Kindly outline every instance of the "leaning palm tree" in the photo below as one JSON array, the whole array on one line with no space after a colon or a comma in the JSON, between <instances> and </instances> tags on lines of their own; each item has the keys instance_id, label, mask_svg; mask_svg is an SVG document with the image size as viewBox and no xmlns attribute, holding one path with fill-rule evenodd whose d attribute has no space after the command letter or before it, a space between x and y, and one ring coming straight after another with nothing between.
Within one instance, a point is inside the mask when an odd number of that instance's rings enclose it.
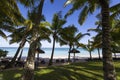
<instances>
[{"instance_id":1,"label":"leaning palm tree","mask_svg":"<svg viewBox=\"0 0 120 80\"><path fill-rule=\"evenodd\" d=\"M12 0L11 1L7 0L0 0L0 5L3 7L0 7L0 36L4 38L5 39L7 39L7 36L4 31L10 32L14 31L14 27L20 24L17 23L20 23L24 20L20 13L19 9L18 9L16 1Z\"/></svg>"},{"instance_id":2,"label":"leaning palm tree","mask_svg":"<svg viewBox=\"0 0 120 80\"><path fill-rule=\"evenodd\" d=\"M17 25L22 22L24 21L24 19L20 13L19 9L17 5L17 2L14 0L9 0L11 1L7 0L0 0L0 5L3 7L0 7L0 14L1 12L0 17L5 17L3 18L4 19L0 21L6 22L5 21L6 19L9 23L10 22L15 25L16 24ZM3 15L4 15L5 16L3 16Z\"/></svg>"},{"instance_id":3,"label":"leaning palm tree","mask_svg":"<svg viewBox=\"0 0 120 80\"><path fill-rule=\"evenodd\" d=\"M5 68L9 68L14 67L14 65L19 53L23 48L26 42L27 42L27 38L30 34L30 31L29 31L32 25L32 22L29 20L25 20L24 24L23 22L24 27L22 27L15 29L13 33L8 36L8 37L12 37L11 38L10 42L9 40L10 44L16 43L20 43L18 48L15 54L10 63L8 63L8 66L7 64Z\"/></svg>"},{"instance_id":4,"label":"leaning palm tree","mask_svg":"<svg viewBox=\"0 0 120 80\"><path fill-rule=\"evenodd\" d=\"M104 80L116 80L116 74L115 69L112 62L113 62L112 57L111 46L110 42L111 44L110 29L111 31L110 18L109 3L110 0L95 0L91 1L87 0L86 1L82 0L68 0L65 5L65 7L68 1L73 2L73 7L68 14L72 14L74 11L79 9L80 7L82 10L79 17L79 23L82 24L85 20L87 15L93 13L95 10L97 6L101 8L102 22L101 21L102 27L102 34L103 32L102 37L102 48L103 60Z\"/></svg>"},{"instance_id":5,"label":"leaning palm tree","mask_svg":"<svg viewBox=\"0 0 120 80\"><path fill-rule=\"evenodd\" d=\"M52 64L54 52L55 47L55 43L57 40L58 42L61 36L61 34L60 34L63 28L63 25L67 22L65 20L61 18L61 14L57 13L59 14L54 14L54 16L52 22L51 27L50 27L52 32L53 38L53 46L50 60L49 61L48 67L49 66L53 65Z\"/></svg>"}]
</instances>

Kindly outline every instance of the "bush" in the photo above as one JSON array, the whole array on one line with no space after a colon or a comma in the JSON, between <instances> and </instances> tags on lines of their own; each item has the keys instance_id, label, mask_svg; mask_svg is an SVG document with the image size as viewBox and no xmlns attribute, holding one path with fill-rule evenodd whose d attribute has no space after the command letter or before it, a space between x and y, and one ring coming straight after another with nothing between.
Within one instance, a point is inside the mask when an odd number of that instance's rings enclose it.
<instances>
[{"instance_id":1,"label":"bush","mask_svg":"<svg viewBox=\"0 0 120 80\"><path fill-rule=\"evenodd\" d=\"M6 57L8 53L9 52L5 50L5 51L1 49L0 50L0 59L2 57Z\"/></svg>"}]
</instances>

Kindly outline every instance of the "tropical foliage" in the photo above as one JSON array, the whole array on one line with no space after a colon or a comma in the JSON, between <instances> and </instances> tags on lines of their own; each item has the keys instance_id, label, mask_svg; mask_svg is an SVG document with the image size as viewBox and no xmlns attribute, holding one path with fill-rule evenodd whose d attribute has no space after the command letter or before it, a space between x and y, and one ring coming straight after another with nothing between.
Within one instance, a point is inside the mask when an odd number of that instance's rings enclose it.
<instances>
[{"instance_id":1,"label":"tropical foliage","mask_svg":"<svg viewBox=\"0 0 120 80\"><path fill-rule=\"evenodd\" d=\"M1 49L0 50L0 59L2 57L6 57L8 52L9 51L5 51Z\"/></svg>"},{"instance_id":2,"label":"tropical foliage","mask_svg":"<svg viewBox=\"0 0 120 80\"><path fill-rule=\"evenodd\" d=\"M54 54L55 42L59 42L62 41L61 36L61 32L62 34L63 25L67 22L65 20L61 18L61 16L62 18L61 13L57 13L59 14L54 14L54 15L51 26L50 28L52 32L53 42L53 46L50 60L48 65L50 65L48 66L52 65L53 56Z\"/></svg>"},{"instance_id":3,"label":"tropical foliage","mask_svg":"<svg viewBox=\"0 0 120 80\"><path fill-rule=\"evenodd\" d=\"M99 57L100 59L100 49L102 49L103 68L103 72L104 80L116 80L116 75L114 65L113 66L112 52L115 53L119 52L120 46L120 3L110 6L110 4L111 0L91 0L93 1L87 0L67 0L64 6L65 8L68 4L72 4L72 8L68 11L64 19L62 16L61 11L58 13L54 14L52 21L52 23L47 22L43 13L43 11L45 0L0 0L0 37L1 37L7 40L8 37L10 37L9 43L11 44L16 43L20 44L13 58L9 64L7 64L5 68L9 68L14 66L16 60L20 52L21 50L21 52L20 56L18 60L20 60L24 46L26 42L29 43L29 47L28 54L24 68L24 72L21 76L21 80L34 80L35 61L35 57L36 49L41 48L42 44L41 41L48 40L46 41L51 42L50 38L52 34L53 45L51 55L51 57L48 64L49 66L53 64L54 51L56 43L57 42L61 44L59 45L67 45L69 46L68 57L68 62L70 62L70 51L79 47L81 47L87 50L90 54L90 59L92 59L92 55L91 52L95 49L97 48ZM86 20L89 14L93 14L97 9L101 9L101 13L98 13L97 18L100 20L94 24L97 24L97 28L95 29L92 28L87 31L93 31L97 32L97 35L92 38L93 42L88 40L88 44L83 44L79 42L85 35L91 35L88 33L77 33L78 29L73 25L70 25L66 27L64 27L64 25L67 21L67 17L72 14L77 10L81 11L80 12L78 17L78 21L81 26ZM21 4L25 6L27 11L28 11L28 18L26 19L23 17L19 10L18 4ZM0 57L4 57L6 56L8 52L0 49ZM88 78L75 78L78 79L90 79L90 75ZM76 79L73 77L69 77L69 79ZM53 1L55 0L50 0L51 3L55 2ZM9 35L5 33L9 31ZM74 71L78 70L77 69L74 68ZM86 67L82 65L81 67ZM68 75L68 74L69 73L65 74Z\"/></svg>"},{"instance_id":4,"label":"tropical foliage","mask_svg":"<svg viewBox=\"0 0 120 80\"><path fill-rule=\"evenodd\" d=\"M109 13L110 15L109 4L110 4L109 1L111 0L96 0L92 1L86 0L87 1L81 0L75 0L77 1L71 0L66 0L68 1L64 4L67 5L66 3L68 2L72 3L73 1L73 6L67 14L68 15L72 14L74 11L80 9L78 8L82 9L80 13L78 22L81 24L83 24L83 23L87 17L88 14L91 14L98 8L96 7L101 8L101 13L100 13L102 17L101 23L102 27L102 48L103 60L104 76L104 80L113 79L111 80L116 80L115 71L112 61L112 57L111 46L111 37L110 32L111 28L110 21L110 17ZM118 9L117 7L116 9ZM109 76L110 75L112 76Z\"/></svg>"}]
</instances>

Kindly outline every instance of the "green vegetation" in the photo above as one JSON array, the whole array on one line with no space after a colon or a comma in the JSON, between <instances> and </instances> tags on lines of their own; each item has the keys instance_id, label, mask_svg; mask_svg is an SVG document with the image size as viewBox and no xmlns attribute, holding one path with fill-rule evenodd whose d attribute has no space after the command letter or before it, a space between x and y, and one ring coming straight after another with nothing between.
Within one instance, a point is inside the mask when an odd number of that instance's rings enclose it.
<instances>
[{"instance_id":1,"label":"green vegetation","mask_svg":"<svg viewBox=\"0 0 120 80\"><path fill-rule=\"evenodd\" d=\"M2 57L6 57L8 52L9 51L5 51L1 49L0 50L0 59Z\"/></svg>"},{"instance_id":2,"label":"green vegetation","mask_svg":"<svg viewBox=\"0 0 120 80\"><path fill-rule=\"evenodd\" d=\"M52 67L42 68L35 70L35 80L103 80L103 73L102 66L102 62L97 61L95 62L90 62L80 63L76 63L68 65L62 66L56 66ZM22 69L10 69L12 70L8 70L2 71L0 73L0 80L18 80L20 78L22 71ZM114 64L115 62L115 66L117 74L117 79L119 80L120 78L120 69L119 64L120 66L120 61L115 61Z\"/></svg>"}]
</instances>

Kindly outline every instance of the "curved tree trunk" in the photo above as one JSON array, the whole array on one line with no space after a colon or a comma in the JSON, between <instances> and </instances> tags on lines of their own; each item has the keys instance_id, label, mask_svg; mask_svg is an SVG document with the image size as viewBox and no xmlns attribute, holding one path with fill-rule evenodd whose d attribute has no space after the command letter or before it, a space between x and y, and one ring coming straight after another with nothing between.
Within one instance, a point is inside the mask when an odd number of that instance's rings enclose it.
<instances>
[{"instance_id":1,"label":"curved tree trunk","mask_svg":"<svg viewBox=\"0 0 120 80\"><path fill-rule=\"evenodd\" d=\"M73 60L74 64L76 60L75 59L75 53L72 54L74 54L73 58L74 62Z\"/></svg>"},{"instance_id":2,"label":"curved tree trunk","mask_svg":"<svg viewBox=\"0 0 120 80\"><path fill-rule=\"evenodd\" d=\"M117 57L116 53L115 52L114 54L115 60Z\"/></svg>"},{"instance_id":3,"label":"curved tree trunk","mask_svg":"<svg viewBox=\"0 0 120 80\"><path fill-rule=\"evenodd\" d=\"M68 57L68 62L70 62L70 55L71 47L70 45Z\"/></svg>"},{"instance_id":4,"label":"curved tree trunk","mask_svg":"<svg viewBox=\"0 0 120 80\"><path fill-rule=\"evenodd\" d=\"M5 68L10 68L14 67L15 63L15 62L20 51L24 46L26 42L26 39L24 39L20 44L15 54L10 63L8 63L8 66L7 64Z\"/></svg>"},{"instance_id":5,"label":"curved tree trunk","mask_svg":"<svg viewBox=\"0 0 120 80\"><path fill-rule=\"evenodd\" d=\"M98 48L97 47L98 52L99 60L101 59L100 53L100 49Z\"/></svg>"},{"instance_id":6,"label":"curved tree trunk","mask_svg":"<svg viewBox=\"0 0 120 80\"><path fill-rule=\"evenodd\" d=\"M89 52L90 56L90 60L92 60L92 55L90 50Z\"/></svg>"},{"instance_id":7,"label":"curved tree trunk","mask_svg":"<svg viewBox=\"0 0 120 80\"><path fill-rule=\"evenodd\" d=\"M17 61L21 61L21 58L23 53L23 49L22 48L20 55L21 56L19 56Z\"/></svg>"},{"instance_id":8,"label":"curved tree trunk","mask_svg":"<svg viewBox=\"0 0 120 80\"><path fill-rule=\"evenodd\" d=\"M110 24L109 9L109 2L108 4L107 0L99 0L101 7L102 21L102 34L103 32L102 37L102 48L103 62L104 77L104 80L116 80L116 74L115 69L113 65L113 62L111 48L111 44L110 29L111 29Z\"/></svg>"},{"instance_id":9,"label":"curved tree trunk","mask_svg":"<svg viewBox=\"0 0 120 80\"><path fill-rule=\"evenodd\" d=\"M52 62L53 60L54 51L55 45L55 38L53 36L53 45L51 57L49 61L48 67L49 66L50 66L54 63Z\"/></svg>"},{"instance_id":10,"label":"curved tree trunk","mask_svg":"<svg viewBox=\"0 0 120 80\"><path fill-rule=\"evenodd\" d=\"M37 39L33 39L32 44L31 42L30 46L27 59L24 72L22 76L21 80L34 80L34 68L35 70L34 64L35 58L35 54L37 47L37 42L40 40L36 38L40 37L38 36L37 35L36 29L35 31L34 33L34 37ZM35 26L34 27L38 27L39 24L41 19L42 11L44 3L44 0L40 0L40 3L39 3L37 16L35 18ZM37 28L33 28L35 29Z\"/></svg>"},{"instance_id":11,"label":"curved tree trunk","mask_svg":"<svg viewBox=\"0 0 120 80\"><path fill-rule=\"evenodd\" d=\"M35 41L31 43L30 46L28 53L28 54L25 66L23 75L22 76L22 80L34 80L34 72L35 64L34 66L35 58L35 53L36 49L37 45L36 47L37 43L36 41Z\"/></svg>"}]
</instances>

